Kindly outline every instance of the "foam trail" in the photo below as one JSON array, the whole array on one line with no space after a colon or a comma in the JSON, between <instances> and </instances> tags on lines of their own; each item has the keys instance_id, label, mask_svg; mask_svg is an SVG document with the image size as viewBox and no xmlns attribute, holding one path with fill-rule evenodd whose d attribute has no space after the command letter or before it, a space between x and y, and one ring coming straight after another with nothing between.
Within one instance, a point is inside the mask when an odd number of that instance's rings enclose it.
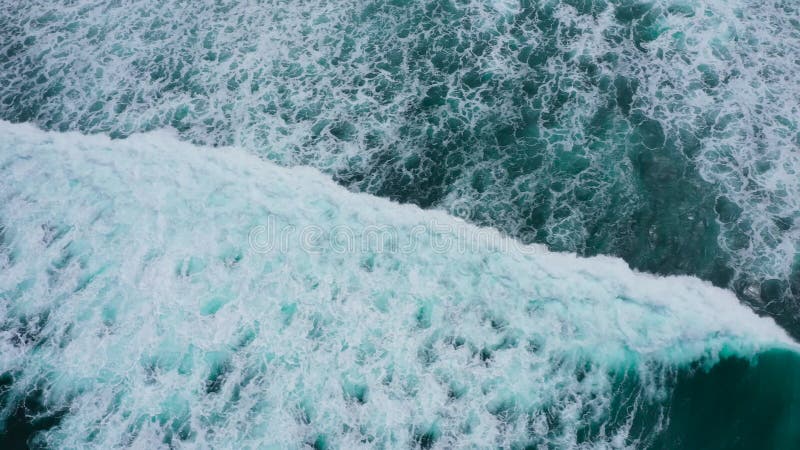
<instances>
[{"instance_id":1,"label":"foam trail","mask_svg":"<svg viewBox=\"0 0 800 450\"><path fill-rule=\"evenodd\" d=\"M613 373L633 373L638 381L630 414L665 399L675 368L729 354L747 356L772 348L794 348L794 344L772 320L757 317L730 293L690 277L657 277L631 271L623 261L608 257L583 258L518 244L490 229L478 228L443 214L344 190L311 168L282 168L235 149L202 149L157 132L118 141L99 136L46 133L27 125L0 124L0 213L2 244L0 280L0 367L13 381L4 396L6 418L18 400L35 395L43 415L59 412L59 424L36 435L37 442L60 448L129 446L140 448L179 446L256 448L343 447L484 447L545 443L567 447L576 446L585 427L605 423L588 444L637 445L626 422L612 427L609 417L615 398ZM335 230L367 235L379 224L389 231L382 250L366 242L345 251L324 238ZM270 248L269 230L284 229L288 245ZM474 247L458 245L468 242L485 242Z\"/></svg>"}]
</instances>

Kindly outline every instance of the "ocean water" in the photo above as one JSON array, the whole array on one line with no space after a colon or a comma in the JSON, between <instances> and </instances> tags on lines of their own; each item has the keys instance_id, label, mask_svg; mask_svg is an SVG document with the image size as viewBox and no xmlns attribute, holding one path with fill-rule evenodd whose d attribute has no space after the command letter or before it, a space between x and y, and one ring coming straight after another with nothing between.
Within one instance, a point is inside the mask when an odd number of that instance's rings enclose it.
<instances>
[{"instance_id":1,"label":"ocean water","mask_svg":"<svg viewBox=\"0 0 800 450\"><path fill-rule=\"evenodd\" d=\"M301 0L0 1L0 420L0 442L13 447L386 448L800 448L800 365L794 341L800 336L800 4L792 0Z\"/></svg>"},{"instance_id":2,"label":"ocean water","mask_svg":"<svg viewBox=\"0 0 800 450\"><path fill-rule=\"evenodd\" d=\"M312 168L284 169L235 149L198 148L161 133L133 136L125 140L41 132L30 126L2 123L0 153L3 238L0 362L3 372L4 441L48 448L174 447L229 448L458 448L600 447L724 448L760 445L789 449L800 440L800 357L797 344L771 319L759 317L728 292L692 277L660 277L632 271L622 260L608 257L582 258L522 244L491 229L479 228L445 214L346 191ZM346 239L344 230L363 237L378 223L382 238Z\"/></svg>"},{"instance_id":3,"label":"ocean water","mask_svg":"<svg viewBox=\"0 0 800 450\"><path fill-rule=\"evenodd\" d=\"M634 267L659 274L691 274L733 289L758 312L770 314L798 335L799 299L800 123L800 13L794 0L718 0L360 1L67 1L4 1L0 19L0 119L35 123L47 129L123 135L170 126L184 139L207 145L236 145L285 165L313 165L349 188L425 207L442 208L478 224L496 227L526 242L544 243L555 250L618 255Z\"/></svg>"}]
</instances>

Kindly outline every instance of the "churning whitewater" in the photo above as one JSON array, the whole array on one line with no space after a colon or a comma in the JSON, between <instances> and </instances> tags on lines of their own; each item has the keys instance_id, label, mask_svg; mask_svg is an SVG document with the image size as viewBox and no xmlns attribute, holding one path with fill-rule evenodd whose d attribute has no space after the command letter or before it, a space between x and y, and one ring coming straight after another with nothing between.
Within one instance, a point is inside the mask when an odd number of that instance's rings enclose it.
<instances>
[{"instance_id":1,"label":"churning whitewater","mask_svg":"<svg viewBox=\"0 0 800 450\"><path fill-rule=\"evenodd\" d=\"M313 165L349 188L420 206L446 209L480 225L493 226L528 243L584 255L615 254L639 270L662 274L690 274L734 290L740 299L800 337L800 3L792 0L119 0L0 0L0 119L34 123L46 129L110 134L116 137L170 127L185 140L206 145L235 145L284 165Z\"/></svg>"},{"instance_id":2,"label":"churning whitewater","mask_svg":"<svg viewBox=\"0 0 800 450\"><path fill-rule=\"evenodd\" d=\"M481 449L485 448L800 449L800 126L800 1L785 0L0 0L0 448Z\"/></svg>"},{"instance_id":3,"label":"churning whitewater","mask_svg":"<svg viewBox=\"0 0 800 450\"><path fill-rule=\"evenodd\" d=\"M608 257L584 258L521 244L491 229L479 228L444 214L348 191L311 168L282 168L233 148L200 148L158 131L115 141L103 136L43 132L31 126L0 122L0 362L3 372L3 420L18 423L18 405L27 404L30 442L54 448L172 447L231 448L471 448L544 446L569 447L642 447L671 429L671 400L683 370L717 365L720 357L750 357L797 347L770 318L759 318L731 293L691 277L658 277L633 271L621 260ZM386 231L384 240L349 241L356 246L341 252L333 230L357 236L378 224ZM281 239L305 239L282 247L272 231L281 230ZM464 242L482 242L464 252Z\"/></svg>"}]
</instances>

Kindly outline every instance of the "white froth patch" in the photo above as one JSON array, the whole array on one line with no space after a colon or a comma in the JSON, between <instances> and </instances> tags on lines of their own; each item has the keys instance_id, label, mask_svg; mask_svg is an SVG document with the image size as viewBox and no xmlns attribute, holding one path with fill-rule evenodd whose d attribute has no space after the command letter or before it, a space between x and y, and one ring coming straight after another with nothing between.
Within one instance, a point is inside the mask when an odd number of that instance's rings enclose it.
<instances>
[{"instance_id":1,"label":"white froth patch","mask_svg":"<svg viewBox=\"0 0 800 450\"><path fill-rule=\"evenodd\" d=\"M608 371L631 368L648 382L643 397L659 396L664 368L732 352L744 355L794 344L772 320L757 317L730 293L690 277L659 277L633 272L619 258L585 258L512 244L493 230L477 228L443 214L346 191L311 168L284 169L235 149L201 149L159 132L114 141L102 136L45 133L26 125L0 125L0 222L4 228L3 252L7 255L0 275L0 367L15 374L14 395L21 396L38 385L49 410L70 409L60 426L41 437L54 447L177 446L260 448L412 446L425 441L442 448L507 446L537 439L560 446L573 446L579 428L607 413L612 392ZM329 231L340 226L358 232L375 225L391 226L399 240L416 235L420 245L408 252L358 247L347 253L324 248L308 253L294 240L283 251L259 252L250 247L254 228L271 224ZM480 235L494 237L495 246L468 251L436 246L443 236L458 242ZM600 440L624 443L624 428ZM417 230L435 223L449 231ZM553 414L561 425L550 429Z\"/></svg>"}]
</instances>

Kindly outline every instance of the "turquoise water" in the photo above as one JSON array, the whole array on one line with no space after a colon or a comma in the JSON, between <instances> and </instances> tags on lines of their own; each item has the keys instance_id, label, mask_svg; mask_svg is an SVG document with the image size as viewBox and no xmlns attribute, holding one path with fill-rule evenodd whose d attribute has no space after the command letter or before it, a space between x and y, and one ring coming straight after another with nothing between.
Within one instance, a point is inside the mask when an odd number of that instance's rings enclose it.
<instances>
[{"instance_id":1,"label":"turquoise water","mask_svg":"<svg viewBox=\"0 0 800 450\"><path fill-rule=\"evenodd\" d=\"M235 144L285 165L315 165L349 188L415 204L449 210L479 224L495 226L521 239L587 255L614 254L643 270L663 274L692 274L735 290L743 300L795 331L800 274L798 217L800 132L798 128L800 25L797 5L791 1L660 0L656 1L321 1L295 2L236 0L213 2L152 1L129 2L30 2L3 9L0 30L6 38L0 56L0 118L36 123L45 128L125 136L133 132L172 127L186 140L209 145Z\"/></svg>"},{"instance_id":2,"label":"turquoise water","mask_svg":"<svg viewBox=\"0 0 800 450\"><path fill-rule=\"evenodd\" d=\"M153 1L0 1L0 119L2 123L0 201L0 404L8 442L55 447L164 446L393 447L512 447L793 448L798 446L797 361L789 337L800 335L800 8L790 0L621 0ZM346 258L330 247L319 256L303 256L299 232L287 233L283 257L264 250L275 228L314 226L323 234L387 225L392 238L414 246ZM440 239L415 232L415 223L436 230L443 222L451 249L440 251ZM736 297L689 278L658 278L628 271L626 265L645 273L693 276L734 293ZM585 260L546 251L613 256ZM372 329L349 315L374 319Z\"/></svg>"},{"instance_id":3,"label":"turquoise water","mask_svg":"<svg viewBox=\"0 0 800 450\"><path fill-rule=\"evenodd\" d=\"M346 191L311 168L284 169L234 149L197 148L160 133L120 140L71 134L47 134L28 126L3 123L0 153L4 256L0 290L3 297L2 358L6 428L11 438L46 447L63 448L131 446L136 447L403 447L649 446L697 448L695 442L732 442L735 437L705 434L711 428L748 433L743 442L772 439L779 444L797 442L798 346L770 319L760 318L728 292L692 277L657 277L632 271L622 260L606 257L585 258L524 245L491 229L474 227L445 214ZM353 239L351 248L340 247L343 229L364 237L377 223L385 227L381 239ZM711 410L714 420L696 422ZM740 408L719 408L724 400Z\"/></svg>"}]
</instances>

